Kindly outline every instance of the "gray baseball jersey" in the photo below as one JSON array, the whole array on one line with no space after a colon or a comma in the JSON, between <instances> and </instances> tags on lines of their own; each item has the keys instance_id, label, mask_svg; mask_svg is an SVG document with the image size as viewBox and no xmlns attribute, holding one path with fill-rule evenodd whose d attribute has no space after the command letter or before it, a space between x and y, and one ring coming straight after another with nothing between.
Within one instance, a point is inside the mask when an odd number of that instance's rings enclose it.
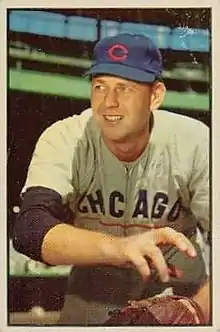
<instances>
[{"instance_id":1,"label":"gray baseball jersey","mask_svg":"<svg viewBox=\"0 0 220 332\"><path fill-rule=\"evenodd\" d=\"M87 109L79 115L75 115L55 123L44 132L37 143L29 168L26 182L23 191L32 186L43 186L57 191L62 197L64 203L68 203L74 213L73 225L86 229L99 231L119 236L126 236L142 232L154 227L169 226L186 233L197 247L195 236L191 232L199 223L205 231L209 231L209 131L207 126L200 122L191 118L160 110L154 112L154 123L149 142L147 147L138 160L128 163L121 162L108 150L103 141L100 130L94 120L91 109ZM111 267L73 267L69 279L69 284L63 311L61 317L61 323L83 324L101 324L107 317L108 310L123 305L129 300L158 294L166 288L160 282L156 274L151 283L144 283L136 270ZM177 287L178 291L184 290L191 285L199 285L205 274L203 261L200 253L196 259L187 258L172 247L164 253L168 261L184 269L184 278L180 281L172 280L169 286Z\"/></svg>"}]
</instances>

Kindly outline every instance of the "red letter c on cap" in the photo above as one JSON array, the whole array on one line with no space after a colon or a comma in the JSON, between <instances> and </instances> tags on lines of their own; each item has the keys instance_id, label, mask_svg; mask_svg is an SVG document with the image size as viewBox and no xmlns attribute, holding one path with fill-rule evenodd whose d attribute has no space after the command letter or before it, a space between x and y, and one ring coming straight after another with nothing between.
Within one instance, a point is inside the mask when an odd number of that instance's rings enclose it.
<instances>
[{"instance_id":1,"label":"red letter c on cap","mask_svg":"<svg viewBox=\"0 0 220 332\"><path fill-rule=\"evenodd\" d=\"M128 54L128 48L125 46L121 44L116 44L112 46L108 49L108 55L113 61L117 61L124 60L127 58ZM121 51L122 54L120 55L116 55L115 52L116 51L118 50Z\"/></svg>"}]
</instances>

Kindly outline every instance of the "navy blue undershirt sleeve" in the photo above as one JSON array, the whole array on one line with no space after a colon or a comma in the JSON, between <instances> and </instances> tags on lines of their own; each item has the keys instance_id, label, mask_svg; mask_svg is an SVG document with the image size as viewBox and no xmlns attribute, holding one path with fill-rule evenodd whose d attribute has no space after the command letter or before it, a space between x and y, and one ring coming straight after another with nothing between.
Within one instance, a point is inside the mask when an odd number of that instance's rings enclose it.
<instances>
[{"instance_id":1,"label":"navy blue undershirt sleeve","mask_svg":"<svg viewBox=\"0 0 220 332\"><path fill-rule=\"evenodd\" d=\"M50 189L42 187L30 187L24 195L23 194L20 212L15 220L12 231L12 239L15 250L37 261L43 262L41 250L43 240L47 232L52 228L61 223L72 223L73 219L73 214L67 205L63 205L61 196L56 192Z\"/></svg>"}]
</instances>

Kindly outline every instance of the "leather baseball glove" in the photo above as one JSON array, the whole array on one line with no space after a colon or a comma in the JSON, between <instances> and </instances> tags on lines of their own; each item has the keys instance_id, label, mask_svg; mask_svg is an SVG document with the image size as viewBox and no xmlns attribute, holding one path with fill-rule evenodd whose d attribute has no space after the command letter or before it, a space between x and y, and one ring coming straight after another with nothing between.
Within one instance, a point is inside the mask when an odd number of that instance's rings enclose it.
<instances>
[{"instance_id":1,"label":"leather baseball glove","mask_svg":"<svg viewBox=\"0 0 220 332\"><path fill-rule=\"evenodd\" d=\"M128 305L122 309L115 311L111 313L109 319L105 322L104 326L126 326L137 325L141 326L178 325L188 325L186 326L195 325L204 325L205 321L202 310L196 302L186 297L180 296L162 296L160 297L155 297L142 300L138 301L130 301Z\"/></svg>"}]
</instances>

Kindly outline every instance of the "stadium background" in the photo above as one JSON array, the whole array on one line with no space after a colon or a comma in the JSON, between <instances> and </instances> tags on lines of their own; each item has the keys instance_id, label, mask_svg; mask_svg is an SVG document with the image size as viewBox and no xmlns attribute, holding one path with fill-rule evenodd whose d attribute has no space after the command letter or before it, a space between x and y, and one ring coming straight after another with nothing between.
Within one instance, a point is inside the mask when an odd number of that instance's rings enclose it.
<instances>
[{"instance_id":1,"label":"stadium background","mask_svg":"<svg viewBox=\"0 0 220 332\"><path fill-rule=\"evenodd\" d=\"M79 112L89 106L89 79L82 78L82 74L90 66L94 43L101 38L123 32L137 32L145 34L151 37L161 50L164 60L164 73L163 78L167 88L167 96L163 104L165 109L199 119L209 126L211 125L211 10L207 8L130 9L126 8L118 9L45 9L41 10L11 9L8 13L8 124L7 128L8 142L8 154L7 158L8 176L8 200L7 204L8 216L8 323L13 324L54 324L62 307L69 267L50 267L32 260L14 251L10 239L13 223L19 208L20 202L19 195L25 180L27 169L34 147L39 136L49 125L58 120ZM46 313L42 312L39 307L44 309Z\"/></svg>"}]
</instances>

